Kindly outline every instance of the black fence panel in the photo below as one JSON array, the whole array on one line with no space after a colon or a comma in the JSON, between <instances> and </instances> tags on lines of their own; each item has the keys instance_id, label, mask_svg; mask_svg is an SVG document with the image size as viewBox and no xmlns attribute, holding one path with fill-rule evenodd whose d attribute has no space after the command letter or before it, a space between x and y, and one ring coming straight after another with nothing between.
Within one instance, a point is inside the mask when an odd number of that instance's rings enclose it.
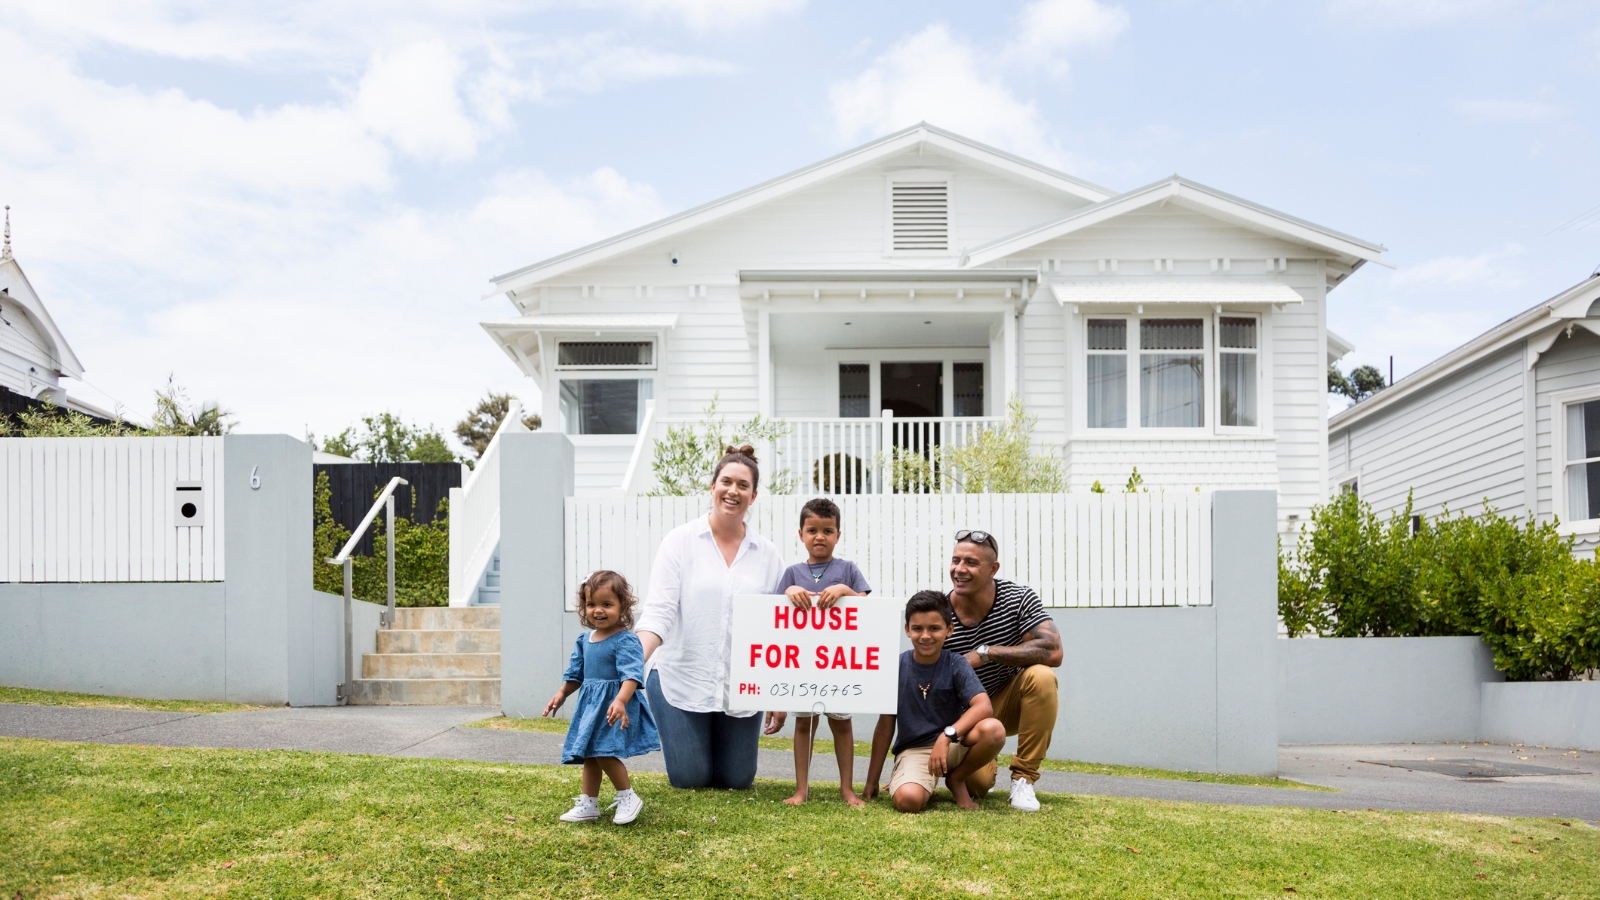
<instances>
[{"instance_id":1,"label":"black fence panel","mask_svg":"<svg viewBox=\"0 0 1600 900\"><path fill-rule=\"evenodd\" d=\"M14 391L0 385L0 417L11 427L10 436L21 436L19 414L33 410L42 409L46 404L42 401ZM102 425L112 424L112 420L87 414L95 424ZM65 413L65 408L58 406L58 415Z\"/></svg>"},{"instance_id":2,"label":"black fence panel","mask_svg":"<svg viewBox=\"0 0 1600 900\"><path fill-rule=\"evenodd\" d=\"M462 486L462 466L457 463L432 463L404 462L395 463L318 464L314 466L314 479L324 473L328 475L331 494L331 507L334 520L348 530L354 531L384 486L396 475L409 483L395 490L396 515L418 523L432 523L436 517L440 502L448 497L449 488ZM354 551L358 555L373 555L373 529L369 529Z\"/></svg>"}]
</instances>

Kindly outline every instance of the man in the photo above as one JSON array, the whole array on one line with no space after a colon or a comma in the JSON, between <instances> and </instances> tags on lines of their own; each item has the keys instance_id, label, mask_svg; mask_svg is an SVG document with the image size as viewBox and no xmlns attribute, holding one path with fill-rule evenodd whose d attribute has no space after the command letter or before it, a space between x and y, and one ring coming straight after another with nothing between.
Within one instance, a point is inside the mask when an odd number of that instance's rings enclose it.
<instances>
[{"instance_id":1,"label":"man","mask_svg":"<svg viewBox=\"0 0 1600 900\"><path fill-rule=\"evenodd\" d=\"M1050 745L1058 708L1058 685L1053 669L1062 663L1063 653L1059 632L1033 588L994 577L999 570L998 543L993 536L983 531L958 531L949 569L953 588L948 596L957 618L945 648L966 657L992 701L994 717L1003 722L1007 736L1018 736L1018 748L1012 759L1010 801L1013 808L1031 812L1040 809L1033 787L1039 776L1039 765ZM994 786L998 770L993 760L966 780L973 796L982 797Z\"/></svg>"}]
</instances>

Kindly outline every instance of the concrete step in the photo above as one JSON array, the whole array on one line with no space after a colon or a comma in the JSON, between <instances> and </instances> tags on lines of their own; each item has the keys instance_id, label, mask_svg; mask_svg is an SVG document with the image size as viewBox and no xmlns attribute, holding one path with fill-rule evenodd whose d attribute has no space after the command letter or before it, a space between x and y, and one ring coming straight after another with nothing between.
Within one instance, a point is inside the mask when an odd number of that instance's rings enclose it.
<instances>
[{"instance_id":1,"label":"concrete step","mask_svg":"<svg viewBox=\"0 0 1600 900\"><path fill-rule=\"evenodd\" d=\"M465 653L497 653L500 648L500 632L496 629L461 629L457 630L379 630L376 635L377 639L376 649L379 654L406 653L438 654Z\"/></svg>"},{"instance_id":2,"label":"concrete step","mask_svg":"<svg viewBox=\"0 0 1600 900\"><path fill-rule=\"evenodd\" d=\"M500 653L406 653L384 654L363 654L361 677L381 679L444 679L467 678L498 678L500 674Z\"/></svg>"},{"instance_id":3,"label":"concrete step","mask_svg":"<svg viewBox=\"0 0 1600 900\"><path fill-rule=\"evenodd\" d=\"M500 678L375 678L354 680L349 697L350 705L498 706L500 701Z\"/></svg>"},{"instance_id":4,"label":"concrete step","mask_svg":"<svg viewBox=\"0 0 1600 900\"><path fill-rule=\"evenodd\" d=\"M393 630L496 630L500 628L500 610L496 607L422 607L418 608L400 608L396 610L396 621Z\"/></svg>"}]
</instances>

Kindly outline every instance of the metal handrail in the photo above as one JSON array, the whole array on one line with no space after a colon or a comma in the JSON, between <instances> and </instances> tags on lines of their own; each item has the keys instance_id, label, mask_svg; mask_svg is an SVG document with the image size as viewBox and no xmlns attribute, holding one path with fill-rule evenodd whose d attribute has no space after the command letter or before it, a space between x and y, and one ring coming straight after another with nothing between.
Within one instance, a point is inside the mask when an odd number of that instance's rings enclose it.
<instances>
[{"instance_id":1,"label":"metal handrail","mask_svg":"<svg viewBox=\"0 0 1600 900\"><path fill-rule=\"evenodd\" d=\"M394 505L393 492L399 486L409 484L405 479L395 476L388 482L344 546L335 557L324 561L329 564L343 566L344 632L345 636L344 681L337 686L337 701L340 706L348 703L350 687L353 681L354 640L353 629L353 574L351 554L377 515L380 508L386 510L386 564L387 598L386 609L381 618L381 625L386 628L391 627L395 617L396 593L394 535Z\"/></svg>"}]
</instances>

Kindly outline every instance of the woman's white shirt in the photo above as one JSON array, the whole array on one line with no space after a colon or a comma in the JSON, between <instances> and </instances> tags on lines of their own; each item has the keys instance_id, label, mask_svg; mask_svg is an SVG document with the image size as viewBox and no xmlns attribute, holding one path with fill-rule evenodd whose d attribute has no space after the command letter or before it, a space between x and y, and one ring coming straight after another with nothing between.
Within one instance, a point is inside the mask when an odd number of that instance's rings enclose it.
<instances>
[{"instance_id":1,"label":"woman's white shirt","mask_svg":"<svg viewBox=\"0 0 1600 900\"><path fill-rule=\"evenodd\" d=\"M710 529L709 517L703 516L675 528L662 540L652 567L647 595L642 603L635 630L653 632L663 641L651 659L652 667L660 673L660 687L670 705L687 712L722 712L727 710L727 687L731 658L731 618L733 597L738 594L771 594L785 567L774 544L748 528L731 566L726 563ZM754 713L730 713L741 718Z\"/></svg>"}]
</instances>

